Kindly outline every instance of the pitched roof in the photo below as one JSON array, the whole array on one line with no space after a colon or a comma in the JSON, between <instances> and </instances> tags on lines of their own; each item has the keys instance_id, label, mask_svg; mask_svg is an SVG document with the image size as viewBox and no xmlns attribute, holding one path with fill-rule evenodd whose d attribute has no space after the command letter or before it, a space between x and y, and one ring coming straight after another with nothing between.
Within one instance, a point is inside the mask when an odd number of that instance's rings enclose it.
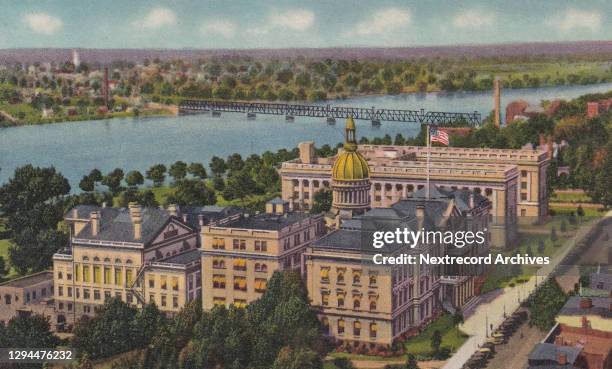
<instances>
[{"instance_id":1,"label":"pitched roof","mask_svg":"<svg viewBox=\"0 0 612 369\"><path fill-rule=\"evenodd\" d=\"M100 230L96 235L92 235L91 223L86 224L84 228L74 236L77 238L94 240L124 242L136 242L146 244L152 241L155 237L169 221L171 217L167 211L163 209L149 207L142 209L142 234L141 239L137 240L134 237L134 228L128 208L113 208L85 206L81 205L76 207L79 219L88 219L92 211L96 211L100 212Z\"/></svg>"},{"instance_id":2,"label":"pitched roof","mask_svg":"<svg viewBox=\"0 0 612 369\"><path fill-rule=\"evenodd\" d=\"M598 315L605 318L612 318L612 311L610 308L612 302L612 298L608 297L590 297L592 303L592 307L585 309L580 307L580 304L582 297L578 296L571 296L559 313L559 315Z\"/></svg>"},{"instance_id":3,"label":"pitched roof","mask_svg":"<svg viewBox=\"0 0 612 369\"><path fill-rule=\"evenodd\" d=\"M534 348L528 356L528 361L546 361L557 362L559 353L565 353L567 358L567 363L572 364L576 361L576 359L581 352L581 348L566 346L559 346L549 343L538 343Z\"/></svg>"}]
</instances>

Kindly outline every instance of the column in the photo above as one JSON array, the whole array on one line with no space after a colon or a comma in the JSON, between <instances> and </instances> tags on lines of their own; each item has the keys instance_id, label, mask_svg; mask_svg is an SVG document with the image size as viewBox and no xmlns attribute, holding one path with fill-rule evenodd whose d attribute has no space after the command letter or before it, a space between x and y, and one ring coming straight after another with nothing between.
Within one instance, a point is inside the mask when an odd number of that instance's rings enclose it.
<instances>
[{"instance_id":1,"label":"column","mask_svg":"<svg viewBox=\"0 0 612 369\"><path fill-rule=\"evenodd\" d=\"M298 185L299 191L299 201L301 205L303 202L304 196L303 181L302 179L298 179L299 183Z\"/></svg>"},{"instance_id":2,"label":"column","mask_svg":"<svg viewBox=\"0 0 612 369\"><path fill-rule=\"evenodd\" d=\"M403 199L407 199L407 186L409 185L405 184L404 185L402 191L402 197Z\"/></svg>"},{"instance_id":3,"label":"column","mask_svg":"<svg viewBox=\"0 0 612 369\"><path fill-rule=\"evenodd\" d=\"M314 186L312 178L310 181L309 179L309 202L311 205L314 204Z\"/></svg>"}]
</instances>

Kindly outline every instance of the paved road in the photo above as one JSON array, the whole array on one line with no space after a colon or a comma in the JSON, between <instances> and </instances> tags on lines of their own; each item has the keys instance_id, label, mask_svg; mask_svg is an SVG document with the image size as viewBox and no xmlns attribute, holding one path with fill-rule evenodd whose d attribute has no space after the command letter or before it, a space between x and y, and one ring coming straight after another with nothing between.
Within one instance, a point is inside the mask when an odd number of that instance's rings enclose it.
<instances>
[{"instance_id":1,"label":"paved road","mask_svg":"<svg viewBox=\"0 0 612 369\"><path fill-rule=\"evenodd\" d=\"M532 277L528 282L514 287L506 287L498 297L491 301L478 306L473 314L466 320L461 329L471 336L452 357L447 362L442 369L458 369L462 367L481 344L486 343L487 335L487 324L492 324L494 328L500 325L504 319L504 312L514 312L520 305L520 301L530 294L536 288L536 283L541 283L545 276L547 277L552 271L565 257L573 247L577 240L581 239L591 229L591 223L581 227L573 238L567 241L559 252L551 260L550 264L546 265L539 269L537 275ZM612 210L605 215L606 218L612 216Z\"/></svg>"}]
</instances>

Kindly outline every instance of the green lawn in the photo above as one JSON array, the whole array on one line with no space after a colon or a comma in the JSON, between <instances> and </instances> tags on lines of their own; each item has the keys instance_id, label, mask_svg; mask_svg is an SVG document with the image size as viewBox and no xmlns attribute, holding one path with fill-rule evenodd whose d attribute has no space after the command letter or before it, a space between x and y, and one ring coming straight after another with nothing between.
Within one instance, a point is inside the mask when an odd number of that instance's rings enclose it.
<instances>
[{"instance_id":1,"label":"green lawn","mask_svg":"<svg viewBox=\"0 0 612 369\"><path fill-rule=\"evenodd\" d=\"M550 202L574 202L593 203L592 198L583 192L555 192L550 198Z\"/></svg>"},{"instance_id":2,"label":"green lawn","mask_svg":"<svg viewBox=\"0 0 612 369\"><path fill-rule=\"evenodd\" d=\"M449 347L453 353L467 340L468 336L460 330L459 331L453 326L452 315L446 314L441 316L436 320L427 326L423 332L417 336L409 339L405 344L406 353L411 353L417 356L430 356L432 351L431 344L431 339L435 331L438 330L442 333L442 342L441 347Z\"/></svg>"},{"instance_id":3,"label":"green lawn","mask_svg":"<svg viewBox=\"0 0 612 369\"><path fill-rule=\"evenodd\" d=\"M593 218L602 217L605 213L606 210L602 208L590 208L584 207L583 209L585 214L584 218ZM572 213L572 212L576 213L576 207L555 206L553 202L550 205L551 210L554 210L557 215L568 214Z\"/></svg>"},{"instance_id":4,"label":"green lawn","mask_svg":"<svg viewBox=\"0 0 612 369\"><path fill-rule=\"evenodd\" d=\"M4 258L6 262L7 259L8 261L8 256L9 240L7 239L4 239L0 240L0 256Z\"/></svg>"}]
</instances>

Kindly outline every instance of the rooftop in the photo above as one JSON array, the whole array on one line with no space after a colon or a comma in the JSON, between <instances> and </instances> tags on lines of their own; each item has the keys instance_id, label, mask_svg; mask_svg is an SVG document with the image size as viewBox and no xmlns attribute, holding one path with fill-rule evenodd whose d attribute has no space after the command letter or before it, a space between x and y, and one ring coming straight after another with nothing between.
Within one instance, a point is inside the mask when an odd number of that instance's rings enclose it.
<instances>
[{"instance_id":1,"label":"rooftop","mask_svg":"<svg viewBox=\"0 0 612 369\"><path fill-rule=\"evenodd\" d=\"M183 264L184 265L189 264L200 259L200 249L191 249L191 250L175 255L165 259L160 261L164 263Z\"/></svg>"},{"instance_id":2,"label":"rooftop","mask_svg":"<svg viewBox=\"0 0 612 369\"><path fill-rule=\"evenodd\" d=\"M588 308L581 308L580 305L582 297L578 296L571 296L559 313L559 315L598 315L605 318L612 318L612 310L610 309L612 301L612 298L608 297L589 297L592 302L592 307Z\"/></svg>"},{"instance_id":3,"label":"rooftop","mask_svg":"<svg viewBox=\"0 0 612 369\"><path fill-rule=\"evenodd\" d=\"M312 216L311 214L300 212L291 212L280 215L264 213L253 215L244 214L241 216L222 224L221 226L227 228L236 228L256 230L279 231L287 227L304 220Z\"/></svg>"},{"instance_id":4,"label":"rooftop","mask_svg":"<svg viewBox=\"0 0 612 369\"><path fill-rule=\"evenodd\" d=\"M0 287L7 287L22 288L31 286L48 281L53 281L53 271L44 271L22 277L10 280L0 284Z\"/></svg>"},{"instance_id":5,"label":"rooftop","mask_svg":"<svg viewBox=\"0 0 612 369\"><path fill-rule=\"evenodd\" d=\"M559 346L549 343L540 343L535 346L532 352L528 356L528 360L545 361L557 362L559 353L565 353L567 358L567 363L573 364L580 353L582 349L575 347L563 346Z\"/></svg>"}]
</instances>

